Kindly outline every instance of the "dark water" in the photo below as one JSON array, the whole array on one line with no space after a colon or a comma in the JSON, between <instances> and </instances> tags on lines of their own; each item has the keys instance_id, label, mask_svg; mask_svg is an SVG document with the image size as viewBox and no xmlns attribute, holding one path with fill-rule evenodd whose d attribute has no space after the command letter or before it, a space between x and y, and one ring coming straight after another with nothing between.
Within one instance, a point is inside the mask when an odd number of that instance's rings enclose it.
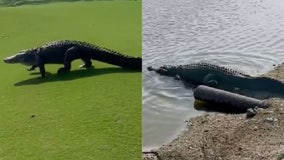
<instances>
[{"instance_id":1,"label":"dark water","mask_svg":"<svg viewBox=\"0 0 284 160\"><path fill-rule=\"evenodd\" d=\"M200 0L143 0L143 105L143 149L157 147L172 140L183 130L186 124L185 121L190 118L205 113L195 109L193 105L194 100L192 96L192 91L184 88L182 84L173 80L172 78L165 77L146 71L147 66L158 67L165 64L175 65L203 61L225 66L238 70L251 75L259 75L268 71L273 68L273 64L278 64L284 62L284 1L278 0Z\"/></svg>"}]
</instances>

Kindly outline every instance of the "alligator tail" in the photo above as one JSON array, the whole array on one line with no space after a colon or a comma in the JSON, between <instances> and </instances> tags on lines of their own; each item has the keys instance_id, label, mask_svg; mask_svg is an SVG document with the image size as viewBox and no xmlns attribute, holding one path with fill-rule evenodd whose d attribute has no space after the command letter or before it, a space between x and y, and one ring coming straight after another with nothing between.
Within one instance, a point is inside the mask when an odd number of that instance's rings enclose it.
<instances>
[{"instance_id":1,"label":"alligator tail","mask_svg":"<svg viewBox=\"0 0 284 160\"><path fill-rule=\"evenodd\" d=\"M249 89L248 96L253 97L255 97L259 99L264 99L276 97L280 98L284 98L284 84L283 82L272 78L264 77L250 77L250 78L245 80L244 83L250 84L248 85L247 86L248 91ZM252 96L251 94L252 92ZM247 81L248 80L250 81ZM248 82L250 83L247 83Z\"/></svg>"},{"instance_id":2,"label":"alligator tail","mask_svg":"<svg viewBox=\"0 0 284 160\"><path fill-rule=\"evenodd\" d=\"M142 58L138 57L133 57L121 54L121 53L104 48L95 48L95 51L91 54L92 59L98 60L103 62L118 66L122 67L123 68L134 70L138 70L141 71L142 69Z\"/></svg>"},{"instance_id":3,"label":"alligator tail","mask_svg":"<svg viewBox=\"0 0 284 160\"><path fill-rule=\"evenodd\" d=\"M257 77L256 79L255 77L254 83L256 86L260 86L262 89L270 92L274 92L279 93L284 96L284 84L283 82L272 78L264 77Z\"/></svg>"},{"instance_id":4,"label":"alligator tail","mask_svg":"<svg viewBox=\"0 0 284 160\"><path fill-rule=\"evenodd\" d=\"M123 55L110 55L110 57L113 57L109 60L107 59L103 59L106 60L104 61L110 64L116 65L126 69L137 70L141 71L142 69L142 58L138 57L127 57Z\"/></svg>"}]
</instances>

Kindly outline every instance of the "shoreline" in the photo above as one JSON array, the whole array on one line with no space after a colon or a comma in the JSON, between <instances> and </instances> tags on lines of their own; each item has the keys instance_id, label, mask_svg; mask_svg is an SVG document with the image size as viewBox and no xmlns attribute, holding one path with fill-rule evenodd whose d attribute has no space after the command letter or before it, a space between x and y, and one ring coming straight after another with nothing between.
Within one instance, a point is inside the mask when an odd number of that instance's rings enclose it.
<instances>
[{"instance_id":1,"label":"shoreline","mask_svg":"<svg viewBox=\"0 0 284 160\"><path fill-rule=\"evenodd\" d=\"M245 114L240 114L208 113L204 115L190 119L184 131L178 137L168 144L162 146L158 149L147 152L143 152L142 156L143 160L173 160L177 159L181 160L194 159L218 159L222 160L229 159L239 160L246 159L267 159L284 160L284 100L282 100L277 98L268 100L268 102L270 107L266 109L262 109L253 117L248 119ZM279 80L284 79L284 64L281 64L263 76L271 77Z\"/></svg>"}]
</instances>

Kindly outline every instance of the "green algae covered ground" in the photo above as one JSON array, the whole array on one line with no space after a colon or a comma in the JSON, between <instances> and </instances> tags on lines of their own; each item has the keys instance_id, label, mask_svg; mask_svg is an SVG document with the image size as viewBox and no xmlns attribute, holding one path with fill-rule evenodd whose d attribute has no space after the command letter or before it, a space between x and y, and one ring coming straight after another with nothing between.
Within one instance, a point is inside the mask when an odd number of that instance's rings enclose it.
<instances>
[{"instance_id":1,"label":"green algae covered ground","mask_svg":"<svg viewBox=\"0 0 284 160\"><path fill-rule=\"evenodd\" d=\"M78 69L82 61L78 60L72 63L72 72L59 76L55 74L60 65L46 65L47 77L42 79L37 71L30 73L26 70L26 66L15 64L6 64L0 61L0 159L9 160L27 159L31 160L70 159L80 159L84 160L93 159L141 159L141 72L134 72L104 63L94 62L95 68L91 70ZM0 7L0 58L2 59L20 50L38 46L50 41L62 39L72 39L85 41L116 50L125 54L141 57L141 1L95 1L89 2L80 1L76 2L64 2L35 5L23 5L15 7Z\"/></svg>"}]
</instances>

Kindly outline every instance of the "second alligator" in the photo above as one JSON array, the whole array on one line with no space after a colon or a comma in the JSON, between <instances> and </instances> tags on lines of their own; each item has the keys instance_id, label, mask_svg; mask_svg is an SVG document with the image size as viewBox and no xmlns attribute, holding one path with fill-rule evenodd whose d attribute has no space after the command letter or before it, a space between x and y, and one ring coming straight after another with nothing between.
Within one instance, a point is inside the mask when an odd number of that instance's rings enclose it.
<instances>
[{"instance_id":1,"label":"second alligator","mask_svg":"<svg viewBox=\"0 0 284 160\"><path fill-rule=\"evenodd\" d=\"M194 64L174 66L166 65L156 69L151 67L147 67L149 71L154 71L159 74L162 75L173 77L182 81L187 85L192 85L195 87L199 85L204 85L243 95L260 99L265 99L274 97L278 97L283 98L284 96L284 83L278 80L266 77L253 77L234 70L207 63L194 63Z\"/></svg>"}]
</instances>

